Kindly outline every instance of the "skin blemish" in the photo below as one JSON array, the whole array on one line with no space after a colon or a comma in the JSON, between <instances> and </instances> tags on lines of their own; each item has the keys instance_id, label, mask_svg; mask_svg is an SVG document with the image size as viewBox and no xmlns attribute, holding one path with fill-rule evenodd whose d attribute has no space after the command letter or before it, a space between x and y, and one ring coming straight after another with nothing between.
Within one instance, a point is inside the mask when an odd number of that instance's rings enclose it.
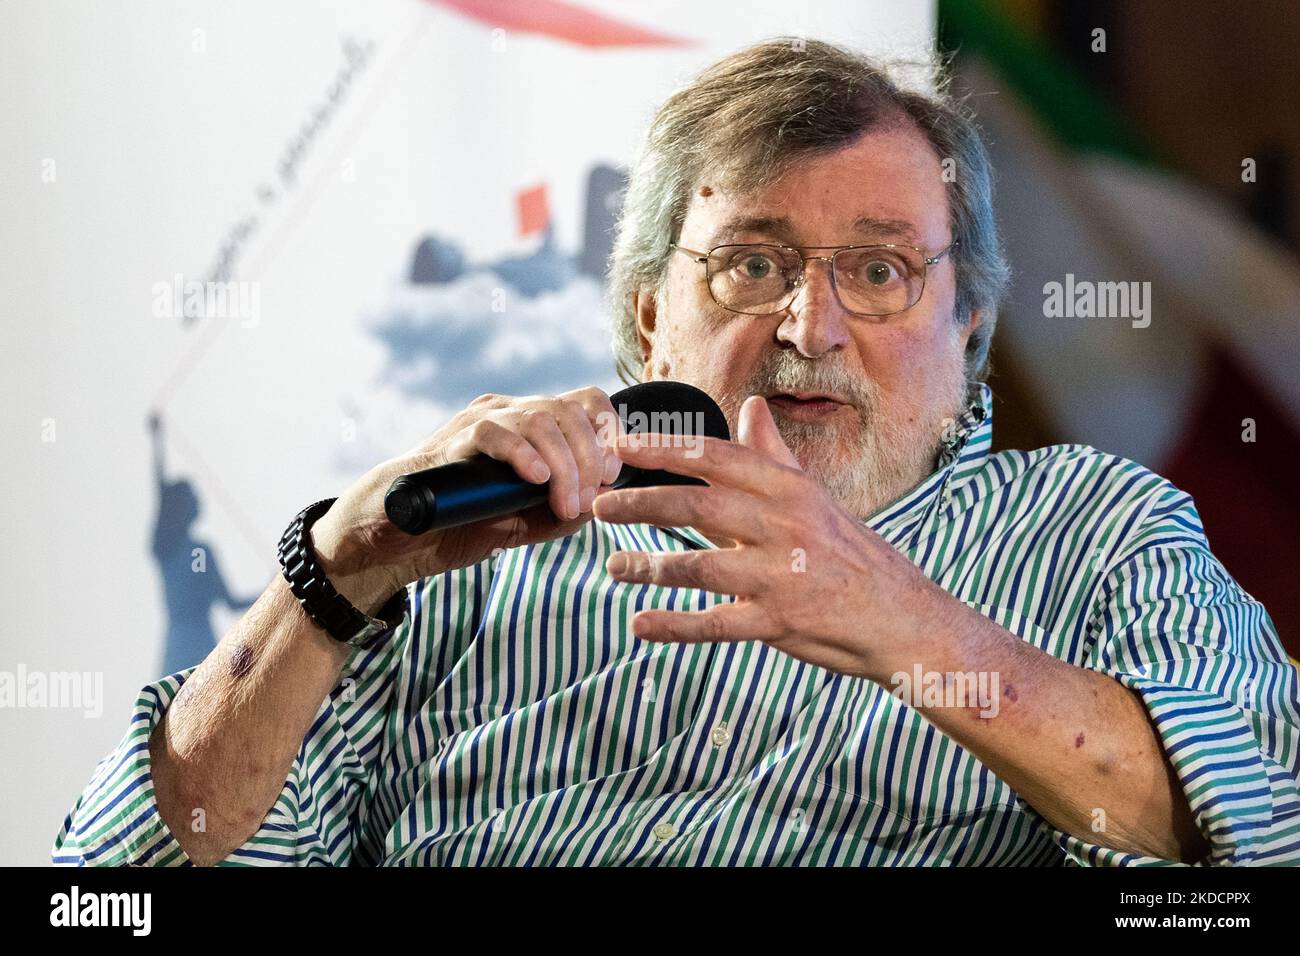
<instances>
[{"instance_id":1,"label":"skin blemish","mask_svg":"<svg viewBox=\"0 0 1300 956\"><path fill-rule=\"evenodd\" d=\"M1085 736L1083 733L1079 733L1075 739L1075 749L1081 748L1084 744L1085 740Z\"/></svg>"},{"instance_id":2,"label":"skin blemish","mask_svg":"<svg viewBox=\"0 0 1300 956\"><path fill-rule=\"evenodd\" d=\"M711 187L707 185L702 185L699 191L699 197L707 198L713 195L713 191Z\"/></svg>"},{"instance_id":3,"label":"skin blemish","mask_svg":"<svg viewBox=\"0 0 1300 956\"><path fill-rule=\"evenodd\" d=\"M1018 694L1012 684L1008 684L1005 689L1004 696L1009 700L1013 702L1018 701Z\"/></svg>"},{"instance_id":4,"label":"skin blemish","mask_svg":"<svg viewBox=\"0 0 1300 956\"><path fill-rule=\"evenodd\" d=\"M201 666L190 675L183 685L174 701L172 706L177 709L188 707L206 679L206 670Z\"/></svg>"},{"instance_id":5,"label":"skin blemish","mask_svg":"<svg viewBox=\"0 0 1300 956\"><path fill-rule=\"evenodd\" d=\"M247 644L240 643L233 650L228 663L231 675L236 679L244 677L251 668L254 661L254 653Z\"/></svg>"}]
</instances>

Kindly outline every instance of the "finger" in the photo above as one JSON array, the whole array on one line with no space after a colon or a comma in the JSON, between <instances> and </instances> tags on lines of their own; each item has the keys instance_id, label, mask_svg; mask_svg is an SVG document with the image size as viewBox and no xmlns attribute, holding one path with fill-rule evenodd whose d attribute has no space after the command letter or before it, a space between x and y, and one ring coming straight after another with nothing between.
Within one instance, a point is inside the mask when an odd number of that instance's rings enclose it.
<instances>
[{"instance_id":1,"label":"finger","mask_svg":"<svg viewBox=\"0 0 1300 956\"><path fill-rule=\"evenodd\" d=\"M640 433L627 436L617 450L624 463L650 469L662 469L678 474L699 477L714 485L725 485L758 494L770 494L784 484L794 472L787 466L779 464L763 453L743 445L712 437L693 436L686 439L654 433Z\"/></svg>"},{"instance_id":2,"label":"finger","mask_svg":"<svg viewBox=\"0 0 1300 956\"><path fill-rule=\"evenodd\" d=\"M488 419L481 419L455 435L444 450L440 450L435 456L439 463L471 457L481 452L492 458L512 465L519 476L530 482L538 484L548 481L551 476L551 470L537 449L524 437L496 422Z\"/></svg>"},{"instance_id":3,"label":"finger","mask_svg":"<svg viewBox=\"0 0 1300 956\"><path fill-rule=\"evenodd\" d=\"M741 445L755 449L781 464L797 469L801 468L796 457L785 443L777 427L767 402L760 396L749 396L741 406L738 423L738 440Z\"/></svg>"},{"instance_id":4,"label":"finger","mask_svg":"<svg viewBox=\"0 0 1300 956\"><path fill-rule=\"evenodd\" d=\"M655 552L621 551L611 554L606 563L606 571L616 580L625 583L696 589L720 594L747 596L757 593L760 566L752 551L737 549L717 549L682 552Z\"/></svg>"},{"instance_id":5,"label":"finger","mask_svg":"<svg viewBox=\"0 0 1300 956\"><path fill-rule=\"evenodd\" d=\"M534 406L502 412L518 432L531 443L545 461L551 473L549 496L551 507L556 516L563 520L575 518L581 511L579 497L579 470L568 440L553 415Z\"/></svg>"},{"instance_id":6,"label":"finger","mask_svg":"<svg viewBox=\"0 0 1300 956\"><path fill-rule=\"evenodd\" d=\"M764 505L752 495L722 486L707 487L679 485L666 485L644 488L612 490L601 494L594 505L595 516L603 521L616 524L647 524L667 528L690 527L703 531L721 534L733 540L758 544L766 523L756 517L756 511Z\"/></svg>"},{"instance_id":7,"label":"finger","mask_svg":"<svg viewBox=\"0 0 1300 956\"><path fill-rule=\"evenodd\" d=\"M578 473L579 511L584 513L590 510L598 488L602 483L605 465L605 451L600 446L594 429L585 408L576 402L563 399L558 399L551 403L556 421L565 437L577 466Z\"/></svg>"},{"instance_id":8,"label":"finger","mask_svg":"<svg viewBox=\"0 0 1300 956\"><path fill-rule=\"evenodd\" d=\"M574 401L584 408L595 431L604 458L603 485L612 485L617 479L623 463L614 450L625 433L625 427L622 418L614 407L609 396L598 387L592 386L563 393L561 397Z\"/></svg>"},{"instance_id":9,"label":"finger","mask_svg":"<svg viewBox=\"0 0 1300 956\"><path fill-rule=\"evenodd\" d=\"M753 602L739 601L717 605L702 611L683 612L654 610L640 612L634 616L632 623L634 635L641 640L657 642L692 643L718 643L764 639L770 631L765 612Z\"/></svg>"},{"instance_id":10,"label":"finger","mask_svg":"<svg viewBox=\"0 0 1300 956\"><path fill-rule=\"evenodd\" d=\"M590 520L590 515L582 515L573 519L557 519L549 503L543 503L496 519L486 519L483 526L495 532L501 542L500 547L507 549L523 545L538 543L574 533Z\"/></svg>"}]
</instances>

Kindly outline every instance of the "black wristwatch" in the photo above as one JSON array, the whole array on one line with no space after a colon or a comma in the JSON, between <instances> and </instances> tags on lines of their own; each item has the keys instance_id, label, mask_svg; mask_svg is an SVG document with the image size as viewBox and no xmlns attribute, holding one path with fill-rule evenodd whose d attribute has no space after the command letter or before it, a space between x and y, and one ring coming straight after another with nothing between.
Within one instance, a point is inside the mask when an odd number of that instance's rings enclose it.
<instances>
[{"instance_id":1,"label":"black wristwatch","mask_svg":"<svg viewBox=\"0 0 1300 956\"><path fill-rule=\"evenodd\" d=\"M283 534L278 547L279 562L290 589L310 618L336 640L354 647L365 647L388 636L401 624L407 612L405 587L396 592L379 611L377 617L370 617L355 607L332 586L318 560L310 536L310 528L337 499L329 498L310 505L298 514Z\"/></svg>"}]
</instances>

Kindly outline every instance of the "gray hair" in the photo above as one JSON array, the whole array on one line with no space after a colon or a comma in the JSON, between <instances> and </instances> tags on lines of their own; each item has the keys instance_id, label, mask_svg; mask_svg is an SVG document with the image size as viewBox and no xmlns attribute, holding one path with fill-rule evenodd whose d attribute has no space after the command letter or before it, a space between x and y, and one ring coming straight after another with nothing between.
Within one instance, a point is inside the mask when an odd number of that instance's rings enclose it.
<instances>
[{"instance_id":1,"label":"gray hair","mask_svg":"<svg viewBox=\"0 0 1300 956\"><path fill-rule=\"evenodd\" d=\"M609 296L614 325L614 350L619 376L628 383L639 381L642 363L633 302L638 291L662 292L673 244L677 239L694 189L706 174L727 189L743 194L776 181L794 162L846 146L868 131L907 117L917 126L952 172L948 186L950 228L958 244L952 254L956 284L954 319L961 325L978 309L982 320L967 342L966 379L973 383L985 372L998 309L1010 280L993 210L991 166L982 138L970 112L949 94L947 69L937 60L923 64L924 84L918 89L903 84L903 64L890 67L843 47L822 41L780 36L722 58L669 98L656 113L631 173L618 222L609 270Z\"/></svg>"}]
</instances>

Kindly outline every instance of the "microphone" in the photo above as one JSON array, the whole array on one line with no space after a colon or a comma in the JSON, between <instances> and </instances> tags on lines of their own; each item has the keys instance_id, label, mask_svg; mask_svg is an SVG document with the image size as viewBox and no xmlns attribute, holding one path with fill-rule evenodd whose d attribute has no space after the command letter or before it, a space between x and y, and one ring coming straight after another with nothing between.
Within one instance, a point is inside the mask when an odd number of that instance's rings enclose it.
<instances>
[{"instance_id":1,"label":"microphone","mask_svg":"<svg viewBox=\"0 0 1300 956\"><path fill-rule=\"evenodd\" d=\"M415 535L515 513L548 500L548 483L534 484L518 476L511 464L480 455L400 476L391 484L384 501L388 521L408 534ZM721 410L708 394L693 386L674 381L653 381L630 386L609 397L628 434L655 432L686 438L715 437L730 441L729 427ZM640 487L669 484L707 484L700 479L656 469L641 469L625 463L611 488Z\"/></svg>"}]
</instances>

